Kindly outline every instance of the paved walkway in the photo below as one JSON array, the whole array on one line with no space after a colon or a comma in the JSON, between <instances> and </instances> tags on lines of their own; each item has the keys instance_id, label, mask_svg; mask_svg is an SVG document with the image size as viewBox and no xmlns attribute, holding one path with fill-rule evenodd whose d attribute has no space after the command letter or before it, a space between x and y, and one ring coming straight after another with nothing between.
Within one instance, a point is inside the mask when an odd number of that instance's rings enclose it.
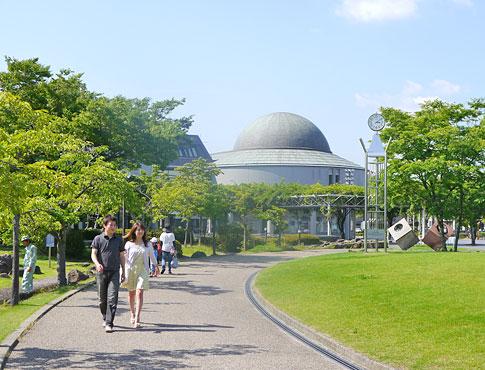
<instances>
[{"instance_id":1,"label":"paved walkway","mask_svg":"<svg viewBox=\"0 0 485 370\"><path fill-rule=\"evenodd\" d=\"M19 343L10 356L6 368L12 369L75 368L142 368L147 369L178 368L231 369L338 369L339 365L323 357L283 332L268 320L260 315L244 295L244 283L251 274L271 264L297 257L334 252L330 251L306 251L253 255L235 255L182 262L174 274L151 279L149 291L145 293L145 302L142 313L142 327L137 329L130 328L126 291L120 291L120 303L113 333L105 333L102 327L94 288L78 293L45 315Z\"/></svg>"}]
</instances>

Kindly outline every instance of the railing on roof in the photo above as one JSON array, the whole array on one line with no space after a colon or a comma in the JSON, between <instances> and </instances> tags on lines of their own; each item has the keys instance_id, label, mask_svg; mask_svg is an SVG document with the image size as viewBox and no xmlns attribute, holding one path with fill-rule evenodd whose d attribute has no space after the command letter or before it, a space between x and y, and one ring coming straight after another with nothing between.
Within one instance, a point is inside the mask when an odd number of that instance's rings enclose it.
<instances>
[{"instance_id":1,"label":"railing on roof","mask_svg":"<svg viewBox=\"0 0 485 370\"><path fill-rule=\"evenodd\" d=\"M357 209L363 209L365 205L365 195L339 194L317 194L315 195L304 195L292 196L286 201L279 205L283 208L320 208L324 206L327 207L350 208Z\"/></svg>"}]
</instances>

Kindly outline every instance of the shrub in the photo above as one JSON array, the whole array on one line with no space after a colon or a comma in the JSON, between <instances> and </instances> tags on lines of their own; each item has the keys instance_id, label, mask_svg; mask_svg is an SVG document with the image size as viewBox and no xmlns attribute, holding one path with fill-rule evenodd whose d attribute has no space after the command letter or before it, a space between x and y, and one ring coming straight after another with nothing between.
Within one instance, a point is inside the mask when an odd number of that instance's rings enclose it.
<instances>
[{"instance_id":1,"label":"shrub","mask_svg":"<svg viewBox=\"0 0 485 370\"><path fill-rule=\"evenodd\" d=\"M196 251L196 252L192 254L191 258L198 258L207 257L205 253L202 251Z\"/></svg>"},{"instance_id":2,"label":"shrub","mask_svg":"<svg viewBox=\"0 0 485 370\"><path fill-rule=\"evenodd\" d=\"M177 256L179 257L183 257L183 246L181 242L177 240L175 240L174 245L175 243L175 248L177 252Z\"/></svg>"},{"instance_id":3,"label":"shrub","mask_svg":"<svg viewBox=\"0 0 485 370\"><path fill-rule=\"evenodd\" d=\"M320 239L318 236L311 234L300 234L300 243L303 245L313 245L320 244ZM298 245L298 243L299 239L298 234L285 234L284 236L283 234L284 243L289 246L294 246Z\"/></svg>"},{"instance_id":4,"label":"shrub","mask_svg":"<svg viewBox=\"0 0 485 370\"><path fill-rule=\"evenodd\" d=\"M218 232L218 240L221 245L221 250L224 252L237 252L241 250L243 239L243 230L241 226L237 224L227 224L225 225L220 225Z\"/></svg>"},{"instance_id":5,"label":"shrub","mask_svg":"<svg viewBox=\"0 0 485 370\"><path fill-rule=\"evenodd\" d=\"M66 245L66 257L70 259L78 260L82 260L86 258L88 254L88 250L84 243L84 235L83 230L71 229L67 232Z\"/></svg>"},{"instance_id":6,"label":"shrub","mask_svg":"<svg viewBox=\"0 0 485 370\"><path fill-rule=\"evenodd\" d=\"M101 229L97 229L89 228L91 229L86 229L82 230L84 240L93 240L95 236L100 234L102 231Z\"/></svg>"}]
</instances>

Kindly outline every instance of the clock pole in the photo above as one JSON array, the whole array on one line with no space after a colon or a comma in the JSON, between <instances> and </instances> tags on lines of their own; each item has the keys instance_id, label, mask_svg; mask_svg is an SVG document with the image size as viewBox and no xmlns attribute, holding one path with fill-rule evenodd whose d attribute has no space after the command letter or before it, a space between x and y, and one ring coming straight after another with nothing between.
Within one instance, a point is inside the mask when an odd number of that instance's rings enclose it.
<instances>
[{"instance_id":1,"label":"clock pole","mask_svg":"<svg viewBox=\"0 0 485 370\"><path fill-rule=\"evenodd\" d=\"M360 139L365 155L365 193L364 216L364 251L367 252L368 244L368 240L375 240L376 246L376 251L378 253L379 241L384 241L384 251L387 252L388 241L387 220L387 151L388 143L384 149L379 133L385 126L385 121L381 114L376 113L369 116L368 123L369 128L375 132L369 148L366 147L362 139Z\"/></svg>"}]
</instances>

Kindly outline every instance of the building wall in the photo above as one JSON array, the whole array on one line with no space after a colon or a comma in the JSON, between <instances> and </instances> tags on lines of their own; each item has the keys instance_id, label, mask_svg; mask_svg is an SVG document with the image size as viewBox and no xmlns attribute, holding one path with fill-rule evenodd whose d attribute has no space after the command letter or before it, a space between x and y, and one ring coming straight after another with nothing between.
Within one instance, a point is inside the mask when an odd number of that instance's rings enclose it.
<instances>
[{"instance_id":1,"label":"building wall","mask_svg":"<svg viewBox=\"0 0 485 370\"><path fill-rule=\"evenodd\" d=\"M262 166L240 167L218 167L224 172L217 176L217 183L222 184L259 183L278 183L282 181L291 183L294 182L304 184L309 184L320 183L327 186L331 180L334 184L337 179L339 183L346 183L346 180L352 178L354 184L364 186L364 169L355 169L350 173L343 168L291 166Z\"/></svg>"}]
</instances>

